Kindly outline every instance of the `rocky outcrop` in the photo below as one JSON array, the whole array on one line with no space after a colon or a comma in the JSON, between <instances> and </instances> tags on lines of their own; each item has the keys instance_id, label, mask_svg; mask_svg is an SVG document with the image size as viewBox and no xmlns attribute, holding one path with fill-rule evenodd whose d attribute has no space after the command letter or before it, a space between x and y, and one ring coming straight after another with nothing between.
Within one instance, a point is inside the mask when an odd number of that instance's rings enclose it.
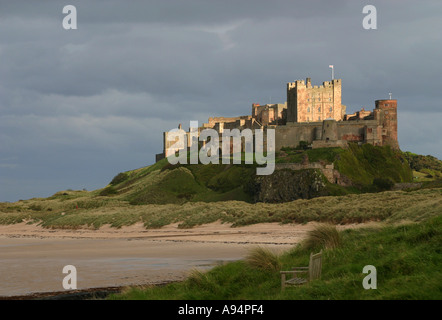
<instances>
[{"instance_id":1,"label":"rocky outcrop","mask_svg":"<svg viewBox=\"0 0 442 320\"><path fill-rule=\"evenodd\" d=\"M319 169L328 181L333 184L337 184L341 186L351 186L353 185L350 179L340 173L338 170L334 169L334 163L329 164L320 162L314 162L310 163L304 159L302 163L277 163L275 166L275 170L288 169L294 170L309 169Z\"/></svg>"},{"instance_id":2,"label":"rocky outcrop","mask_svg":"<svg viewBox=\"0 0 442 320\"><path fill-rule=\"evenodd\" d=\"M294 170L288 169L284 169L280 170L276 170L272 175L264 176L257 176L251 181L249 190L254 196L255 202L262 202L275 203L292 201L298 199L308 199L321 196L324 196L328 194L324 177L319 170L315 169Z\"/></svg>"}]
</instances>

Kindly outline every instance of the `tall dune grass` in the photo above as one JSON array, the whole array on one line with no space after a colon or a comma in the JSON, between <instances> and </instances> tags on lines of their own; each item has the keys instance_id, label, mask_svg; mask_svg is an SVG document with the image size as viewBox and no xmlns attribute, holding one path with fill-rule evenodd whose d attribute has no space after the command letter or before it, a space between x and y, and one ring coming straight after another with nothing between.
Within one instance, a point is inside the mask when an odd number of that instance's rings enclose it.
<instances>
[{"instance_id":1,"label":"tall dune grass","mask_svg":"<svg viewBox=\"0 0 442 320\"><path fill-rule=\"evenodd\" d=\"M245 261L252 267L263 270L270 271L278 271L281 267L281 263L278 255L270 249L259 246L250 249L246 257Z\"/></svg>"},{"instance_id":2,"label":"tall dune grass","mask_svg":"<svg viewBox=\"0 0 442 320\"><path fill-rule=\"evenodd\" d=\"M320 224L313 229L309 231L306 239L304 240L303 245L306 249L315 249L319 248L332 249L339 247L342 243L342 237L340 233L334 225L328 224Z\"/></svg>"},{"instance_id":3,"label":"tall dune grass","mask_svg":"<svg viewBox=\"0 0 442 320\"><path fill-rule=\"evenodd\" d=\"M372 221L398 222L403 220L418 221L440 214L442 210L442 188L437 189L425 189L407 192L403 191L392 191L377 193L316 198L308 200L298 200L280 204L258 203L254 204L238 201L229 201L206 203L202 202L178 204L154 204L133 206L118 198L98 196L98 192L69 192L45 199L34 199L9 203L0 203L0 224L9 224L22 222L39 223L44 227L53 228L78 228L84 226L91 226L98 228L103 225L118 227L129 225L139 222L144 224L146 228L157 228L177 222L182 229L218 221L236 226L273 222L282 223L300 223L315 222L337 224L360 223Z\"/></svg>"}]
</instances>

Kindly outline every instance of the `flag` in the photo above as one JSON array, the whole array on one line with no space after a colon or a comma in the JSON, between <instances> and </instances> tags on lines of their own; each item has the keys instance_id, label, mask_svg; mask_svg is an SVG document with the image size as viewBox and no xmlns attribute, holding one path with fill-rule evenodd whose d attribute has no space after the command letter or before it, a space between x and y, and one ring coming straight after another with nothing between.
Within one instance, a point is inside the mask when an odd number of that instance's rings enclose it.
<instances>
[{"instance_id":1,"label":"flag","mask_svg":"<svg viewBox=\"0 0 442 320\"><path fill-rule=\"evenodd\" d=\"M333 65L329 65L329 68L334 68L334 66Z\"/></svg>"}]
</instances>

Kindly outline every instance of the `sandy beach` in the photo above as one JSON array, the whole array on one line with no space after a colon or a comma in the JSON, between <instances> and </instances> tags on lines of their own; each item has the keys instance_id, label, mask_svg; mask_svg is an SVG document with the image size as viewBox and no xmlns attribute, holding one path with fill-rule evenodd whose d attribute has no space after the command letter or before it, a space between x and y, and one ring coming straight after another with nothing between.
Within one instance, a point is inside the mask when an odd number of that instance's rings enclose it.
<instances>
[{"instance_id":1,"label":"sandy beach","mask_svg":"<svg viewBox=\"0 0 442 320\"><path fill-rule=\"evenodd\" d=\"M0 298L38 293L63 291L62 282L65 276L62 272L64 265L74 265L77 270L77 288L81 289L156 284L184 279L192 269L208 269L218 264L244 258L249 248L256 246L264 246L277 251L287 250L304 239L308 231L313 228L314 224L298 225L283 225L269 223L233 228L226 224L217 223L186 229L180 229L175 225L166 226L160 229L146 230L141 223L119 229L106 226L96 230L87 229L71 230L59 229L55 230L42 228L37 225L20 224L0 226Z\"/></svg>"}]
</instances>

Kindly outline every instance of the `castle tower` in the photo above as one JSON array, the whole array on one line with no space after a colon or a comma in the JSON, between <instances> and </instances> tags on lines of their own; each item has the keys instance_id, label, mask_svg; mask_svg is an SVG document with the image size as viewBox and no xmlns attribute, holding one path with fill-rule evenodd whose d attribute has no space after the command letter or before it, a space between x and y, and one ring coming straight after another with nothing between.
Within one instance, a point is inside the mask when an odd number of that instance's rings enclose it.
<instances>
[{"instance_id":1,"label":"castle tower","mask_svg":"<svg viewBox=\"0 0 442 320\"><path fill-rule=\"evenodd\" d=\"M333 119L328 119L323 121L322 132L322 140L329 141L334 141L338 140L338 133L337 122Z\"/></svg>"},{"instance_id":2,"label":"castle tower","mask_svg":"<svg viewBox=\"0 0 442 320\"><path fill-rule=\"evenodd\" d=\"M397 100L376 100L375 103L374 117L383 128L382 131L382 145L389 145L395 149L399 149L397 127Z\"/></svg>"},{"instance_id":3,"label":"castle tower","mask_svg":"<svg viewBox=\"0 0 442 320\"><path fill-rule=\"evenodd\" d=\"M300 80L287 84L287 122L315 122L322 121L326 119L332 119L339 121L343 119L343 115L345 112L341 103L341 79L336 79L324 82L322 86L312 86L311 82L311 78L307 78L306 81Z\"/></svg>"}]
</instances>

